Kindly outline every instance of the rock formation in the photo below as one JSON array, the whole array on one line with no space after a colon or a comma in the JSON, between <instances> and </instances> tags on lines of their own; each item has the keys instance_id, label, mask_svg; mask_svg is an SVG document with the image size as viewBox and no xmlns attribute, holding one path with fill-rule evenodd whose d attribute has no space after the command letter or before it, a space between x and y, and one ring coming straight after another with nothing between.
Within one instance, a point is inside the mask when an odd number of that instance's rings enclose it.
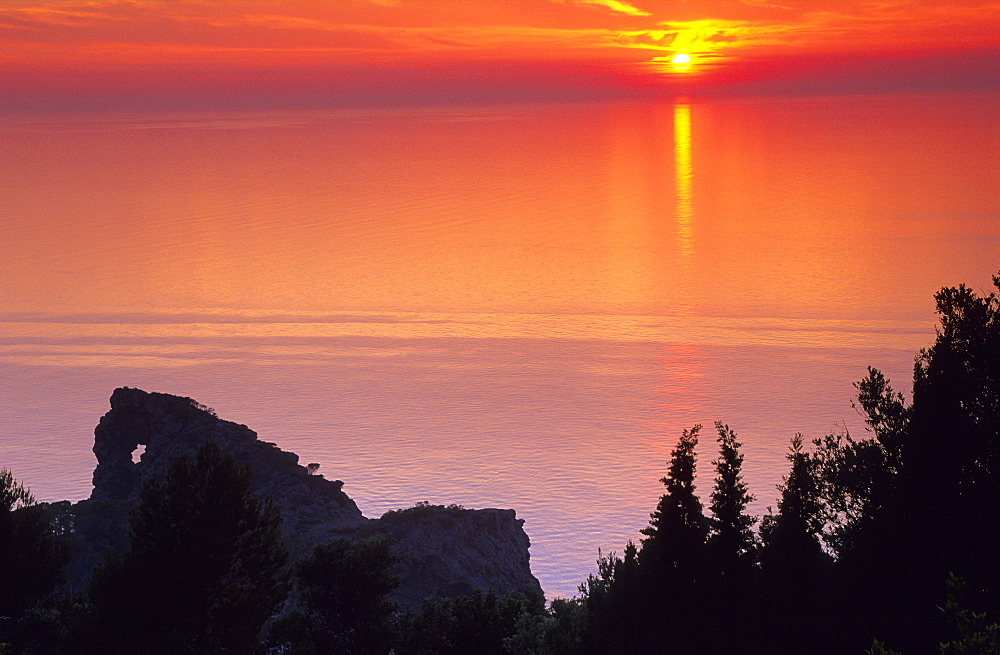
<instances>
[{"instance_id":1,"label":"rock formation","mask_svg":"<svg viewBox=\"0 0 1000 655\"><path fill-rule=\"evenodd\" d=\"M192 399L122 387L111 396L111 409L101 420L95 431L94 452L98 460L91 499L73 505L57 502L50 510L59 527L74 539L74 557L67 570L70 590L82 588L107 548L122 548L127 541L128 514L145 480L162 477L175 457L194 454L205 440L213 440L251 470L254 493L270 499L281 514L284 539L293 560L309 552L313 546L337 536L368 536L391 533L402 560L397 571L402 576L396 599L406 606L416 605L422 598L460 595L491 588L501 594L517 591L541 592L529 566L529 540L513 510L468 510L457 507L420 506L388 513L379 519L367 519L342 489L342 483L311 474L298 463L298 456L262 440L248 427L218 418L212 411ZM146 447L138 462L133 462L133 453L141 446Z\"/></svg>"}]
</instances>

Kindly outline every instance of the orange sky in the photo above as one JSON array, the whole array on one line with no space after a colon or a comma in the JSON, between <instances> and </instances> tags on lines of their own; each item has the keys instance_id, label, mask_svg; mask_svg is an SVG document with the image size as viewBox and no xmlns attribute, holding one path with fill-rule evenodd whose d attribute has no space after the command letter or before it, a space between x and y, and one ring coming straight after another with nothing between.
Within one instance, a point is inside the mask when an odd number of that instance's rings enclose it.
<instances>
[{"instance_id":1,"label":"orange sky","mask_svg":"<svg viewBox=\"0 0 1000 655\"><path fill-rule=\"evenodd\" d=\"M305 105L387 101L453 101L760 91L858 91L945 88L995 88L1000 80L1000 1L886 0L859 2L837 0L186 0L58 1L0 0L0 108L77 102L194 103L224 99L236 104L275 101ZM682 51L694 60L687 70L677 70L669 60Z\"/></svg>"}]
</instances>

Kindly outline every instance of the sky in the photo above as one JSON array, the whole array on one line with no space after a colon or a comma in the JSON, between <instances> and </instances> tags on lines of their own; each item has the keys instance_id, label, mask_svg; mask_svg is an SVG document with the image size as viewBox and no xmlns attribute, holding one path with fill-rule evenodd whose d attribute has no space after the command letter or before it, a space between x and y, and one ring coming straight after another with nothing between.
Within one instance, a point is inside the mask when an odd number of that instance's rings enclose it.
<instances>
[{"instance_id":1,"label":"sky","mask_svg":"<svg viewBox=\"0 0 1000 655\"><path fill-rule=\"evenodd\" d=\"M313 106L391 102L407 103L662 96L741 93L816 93L994 89L1000 86L1000 2L947 0L227 0L0 1L0 108L251 105ZM677 54L689 55L690 63L674 64Z\"/></svg>"}]
</instances>

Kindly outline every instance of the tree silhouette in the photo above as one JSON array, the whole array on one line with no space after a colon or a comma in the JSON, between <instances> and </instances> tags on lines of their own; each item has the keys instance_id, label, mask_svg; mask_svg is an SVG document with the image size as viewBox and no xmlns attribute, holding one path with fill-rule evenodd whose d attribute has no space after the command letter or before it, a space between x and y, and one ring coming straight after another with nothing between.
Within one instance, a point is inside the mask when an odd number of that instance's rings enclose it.
<instances>
[{"instance_id":1,"label":"tree silhouette","mask_svg":"<svg viewBox=\"0 0 1000 655\"><path fill-rule=\"evenodd\" d=\"M486 594L476 589L471 595L448 598L425 598L419 611L409 610L396 618L397 631L391 651L403 655L463 655L470 652L479 655L505 655L509 653L552 653L546 642L550 631L555 628L555 622L546 611L543 597L539 594L510 593L500 596L490 589Z\"/></svg>"},{"instance_id":2,"label":"tree silhouette","mask_svg":"<svg viewBox=\"0 0 1000 655\"><path fill-rule=\"evenodd\" d=\"M752 629L756 612L755 601L758 595L754 588L757 570L758 540L752 529L758 519L746 513L746 506L755 499L749 492L741 473L743 458L735 433L727 426L718 421L715 425L718 434L719 456L713 463L716 471L715 486L711 496L710 532L707 543L707 567L711 575L704 594L706 616L724 617L726 628L706 631L702 648L719 652L732 652L745 649L748 631Z\"/></svg>"},{"instance_id":3,"label":"tree silhouette","mask_svg":"<svg viewBox=\"0 0 1000 655\"><path fill-rule=\"evenodd\" d=\"M741 445L736 439L736 434L727 426L718 421L715 425L718 433L719 457L713 463L716 470L715 487L711 496L710 509L713 515L710 520L711 532L708 543L712 558L724 578L740 577L741 569L749 568L757 543L752 529L758 519L746 513L746 506L754 500L743 479L741 470L744 458L739 451Z\"/></svg>"},{"instance_id":4,"label":"tree silhouette","mask_svg":"<svg viewBox=\"0 0 1000 655\"><path fill-rule=\"evenodd\" d=\"M707 546L701 507L693 493L697 427L682 436L663 482L667 487L646 530L638 560L639 615L650 640L622 639L618 648L599 641L601 636L622 635L623 559L602 560L598 577L589 579L583 604L591 623L587 639L609 652L862 652L996 652L1000 606L1000 559L996 555L995 525L1000 524L1000 318L1000 297L994 292L980 294L963 286L942 289L935 297L941 325L934 343L916 357L910 405L877 368L857 383L857 404L872 435L859 440L846 433L815 439L809 453L800 434L793 437L787 457L791 468L779 487L780 501L760 523L760 547L753 549L752 518L743 515L750 497L738 474L743 461L733 432L719 423L720 445ZM732 570L750 571L751 586L738 584ZM960 605L953 598L956 579L967 580ZM717 638L723 632L739 635L740 643ZM750 630L753 624L776 626L770 630ZM742 558L745 568L732 566ZM1000 275L992 281L1000 290Z\"/></svg>"},{"instance_id":5,"label":"tree silhouette","mask_svg":"<svg viewBox=\"0 0 1000 655\"><path fill-rule=\"evenodd\" d=\"M651 632L646 622L651 601L648 597L651 588L645 581L646 573L639 563L637 546L630 540L627 544L621 558L614 553L603 555L599 552L596 575L591 574L579 588L587 618L577 651L585 653L624 653L641 651L642 646L650 641Z\"/></svg>"},{"instance_id":6,"label":"tree silhouette","mask_svg":"<svg viewBox=\"0 0 1000 655\"><path fill-rule=\"evenodd\" d=\"M667 488L651 517L650 524L640 532L647 536L642 541L642 559L644 564L668 577L687 575L684 571L689 565L701 559L709 525L703 514L702 505L695 492L696 448L701 425L697 425L688 430L684 430L676 448L672 452L667 476L660 480Z\"/></svg>"},{"instance_id":7,"label":"tree silhouette","mask_svg":"<svg viewBox=\"0 0 1000 655\"><path fill-rule=\"evenodd\" d=\"M12 622L19 618L30 605L40 600L53 591L63 579L62 570L70 557L67 545L53 535L43 507L36 505L30 490L15 480L10 470L0 468L0 617ZM5 627L0 622L0 631Z\"/></svg>"},{"instance_id":8,"label":"tree silhouette","mask_svg":"<svg viewBox=\"0 0 1000 655\"><path fill-rule=\"evenodd\" d=\"M391 539L384 537L374 537L366 539L338 538L318 546L295 567L300 597L298 610L276 622L269 641L286 653L338 653L351 654L387 652L390 639L390 620L395 609L391 595L400 580L391 570L399 559L392 549Z\"/></svg>"},{"instance_id":9,"label":"tree silhouette","mask_svg":"<svg viewBox=\"0 0 1000 655\"><path fill-rule=\"evenodd\" d=\"M797 433L791 440L787 458L791 463L790 471L779 488L781 494L778 504L778 514L764 517L761 532L766 546L770 548L781 548L785 557L797 562L800 556L812 559L806 554L821 550L818 537L824 526L823 508L819 493L819 485L816 474L815 462L803 448L803 436Z\"/></svg>"},{"instance_id":10,"label":"tree silhouette","mask_svg":"<svg viewBox=\"0 0 1000 655\"><path fill-rule=\"evenodd\" d=\"M874 437L859 441L826 439L816 453L823 504L832 527L829 542L837 555L836 574L842 586L842 600L855 608L856 615L849 624L854 634L847 646L854 648L875 636L902 651L919 650L947 636L950 628L939 608L945 597L950 572L974 581L984 608L993 616L1000 612L1000 569L990 528L1000 522L1000 376L1000 302L995 293L980 295L964 286L942 289L935 297L941 326L934 344L920 353L915 362L912 403L908 406L880 372L874 369L857 385L859 406Z\"/></svg>"},{"instance_id":11,"label":"tree silhouette","mask_svg":"<svg viewBox=\"0 0 1000 655\"><path fill-rule=\"evenodd\" d=\"M915 493L933 479L935 493L924 499L926 510L944 521L933 545L936 557L951 560L948 567L961 576L984 581L991 588L1000 590L1000 566L993 547L985 538L982 527L1000 522L1000 412L1000 299L992 292L981 297L963 285L956 288L944 288L935 296L941 325L935 344L922 352L915 365L912 414L906 451L906 493ZM994 277L994 285L1000 288L1000 278Z\"/></svg>"},{"instance_id":12,"label":"tree silhouette","mask_svg":"<svg viewBox=\"0 0 1000 655\"><path fill-rule=\"evenodd\" d=\"M803 450L803 435L797 434L792 438L787 458L792 465L780 488L777 514L769 514L762 519L761 534L763 545L761 553L762 573L764 577L764 595L768 603L767 612L782 619L782 628L767 635L771 642L769 650L777 652L823 652L824 648L815 642L817 634L824 632L820 626L830 617L826 612L831 588L830 566L833 560L822 548L819 537L824 525L823 507L819 494L816 460Z\"/></svg>"},{"instance_id":13,"label":"tree silhouette","mask_svg":"<svg viewBox=\"0 0 1000 655\"><path fill-rule=\"evenodd\" d=\"M287 554L279 539L279 516L270 504L257 499L251 492L249 471L211 441L200 448L193 460L183 456L172 463L164 482L148 482L140 492L139 503L131 518L129 549L122 556L110 556L94 575L89 592L95 615L88 646L96 652L193 653L245 653L253 651L261 625L273 614L288 592Z\"/></svg>"},{"instance_id":14,"label":"tree silhouette","mask_svg":"<svg viewBox=\"0 0 1000 655\"><path fill-rule=\"evenodd\" d=\"M660 480L668 488L651 515L650 525L642 530L644 536L638 562L644 574L644 597L649 615L646 624L660 648L675 648L683 652L694 647L699 624L705 618L701 610L706 589L701 584L706 580L706 542L709 526L700 501L695 493L696 449L701 426L697 425L682 433L677 446L672 452L667 476Z\"/></svg>"}]
</instances>

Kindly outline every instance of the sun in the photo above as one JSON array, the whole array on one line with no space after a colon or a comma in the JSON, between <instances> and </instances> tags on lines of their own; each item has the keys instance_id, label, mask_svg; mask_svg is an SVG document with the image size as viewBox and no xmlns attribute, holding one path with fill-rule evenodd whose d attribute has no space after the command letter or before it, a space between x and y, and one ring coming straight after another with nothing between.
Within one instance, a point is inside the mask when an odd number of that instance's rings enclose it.
<instances>
[{"instance_id":1,"label":"sun","mask_svg":"<svg viewBox=\"0 0 1000 655\"><path fill-rule=\"evenodd\" d=\"M675 70L686 70L690 68L692 64L691 56L686 53L678 53L672 57L671 62Z\"/></svg>"}]
</instances>

